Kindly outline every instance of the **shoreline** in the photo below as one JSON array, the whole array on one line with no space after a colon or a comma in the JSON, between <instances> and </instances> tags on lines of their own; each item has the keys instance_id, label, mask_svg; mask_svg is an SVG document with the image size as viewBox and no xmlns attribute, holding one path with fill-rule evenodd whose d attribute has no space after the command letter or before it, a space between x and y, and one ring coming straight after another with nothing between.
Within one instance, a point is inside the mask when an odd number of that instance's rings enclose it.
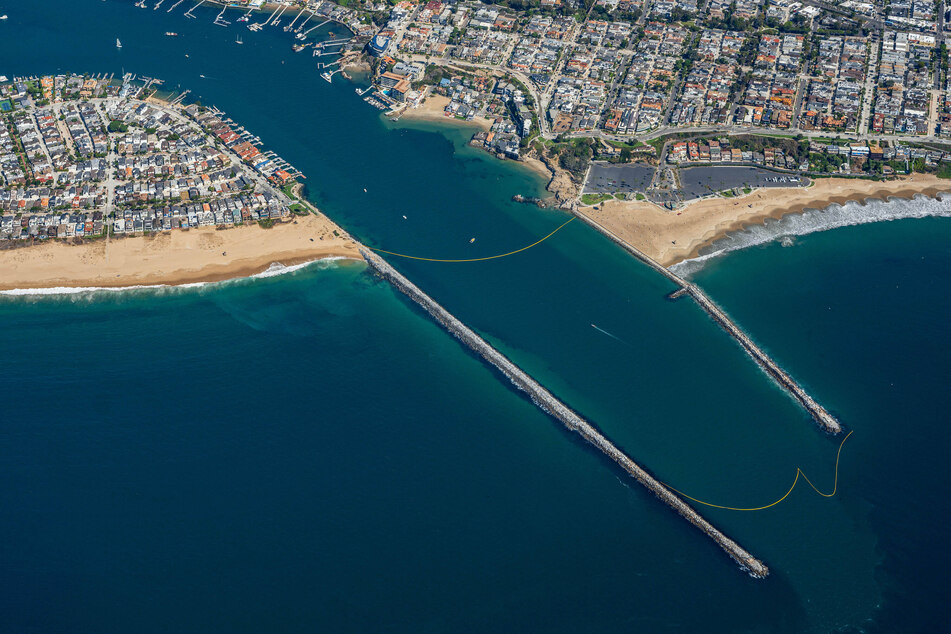
<instances>
[{"instance_id":1,"label":"shoreline","mask_svg":"<svg viewBox=\"0 0 951 634\"><path fill-rule=\"evenodd\" d=\"M234 227L222 230L206 227L124 238L109 237L77 244L51 242L0 251L0 291L64 288L114 288L152 286L170 286L223 281L260 275L276 263L288 267L329 258L363 260L356 242L323 216L300 216L266 229L254 225Z\"/></svg>"},{"instance_id":2,"label":"shoreline","mask_svg":"<svg viewBox=\"0 0 951 634\"><path fill-rule=\"evenodd\" d=\"M92 292L113 292L120 293L128 291L164 289L181 289L201 287L208 284L216 284L242 280L280 276L286 273L294 272L310 265L322 262L344 261L359 262L364 260L343 256L333 255L297 263L285 264L278 262L273 263L263 270L219 279L205 279L192 282L119 285L113 286L108 285L94 286L64 286L12 288L8 289L0 288L0 297L36 297L70 295ZM276 264L281 269L273 269Z\"/></svg>"},{"instance_id":3,"label":"shoreline","mask_svg":"<svg viewBox=\"0 0 951 634\"><path fill-rule=\"evenodd\" d=\"M596 206L579 206L578 212L593 219L665 267L698 257L703 248L730 234L749 226L762 224L767 219L778 220L787 215L800 213L807 209L824 209L832 205L866 201L870 199L909 198L919 194L931 197L943 192L951 192L951 181L939 179L935 176L915 174L890 181L869 181L835 178L815 180L812 186L804 188L761 188L738 198L712 198L694 202L681 209L669 211L649 202L609 200Z\"/></svg>"},{"instance_id":4,"label":"shoreline","mask_svg":"<svg viewBox=\"0 0 951 634\"><path fill-rule=\"evenodd\" d=\"M546 187L551 183L555 176L554 172L542 161L534 157L523 156L516 162L522 165L526 168L534 172L546 180Z\"/></svg>"},{"instance_id":5,"label":"shoreline","mask_svg":"<svg viewBox=\"0 0 951 634\"><path fill-rule=\"evenodd\" d=\"M413 121L424 121L450 123L472 127L477 127L485 131L490 131L492 122L483 117L474 117L471 121L458 119L453 116L446 116L444 109L451 101L448 97L434 94L429 94L418 108L407 108L400 117L400 121L407 119Z\"/></svg>"},{"instance_id":6,"label":"shoreline","mask_svg":"<svg viewBox=\"0 0 951 634\"><path fill-rule=\"evenodd\" d=\"M405 110L399 120L406 119L410 121L422 121L436 123L441 123L478 128L483 131L489 132L494 122L484 117L475 117L472 121L462 120L444 114L444 107L450 103L450 98L441 95L429 94L418 108ZM556 174L542 161L534 157L523 156L517 160L510 160L510 162L529 170L541 177L545 180L546 186L550 185Z\"/></svg>"}]
</instances>

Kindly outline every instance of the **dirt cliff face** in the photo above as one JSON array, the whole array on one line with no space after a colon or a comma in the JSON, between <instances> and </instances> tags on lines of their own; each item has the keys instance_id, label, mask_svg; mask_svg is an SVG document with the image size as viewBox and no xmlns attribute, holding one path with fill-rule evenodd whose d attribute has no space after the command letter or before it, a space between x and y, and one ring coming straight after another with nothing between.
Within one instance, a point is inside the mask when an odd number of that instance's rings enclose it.
<instances>
[{"instance_id":1,"label":"dirt cliff face","mask_svg":"<svg viewBox=\"0 0 951 634\"><path fill-rule=\"evenodd\" d=\"M356 72L369 72L373 69L370 64L362 53L350 51L344 54L341 59L341 66L344 70Z\"/></svg>"},{"instance_id":2,"label":"dirt cliff face","mask_svg":"<svg viewBox=\"0 0 951 634\"><path fill-rule=\"evenodd\" d=\"M543 150L539 152L533 151L533 157L543 162L553 175L546 188L554 197L556 206L567 209L573 208L580 193L580 183L575 182L570 172L560 167L557 157L549 156L547 151Z\"/></svg>"}]
</instances>

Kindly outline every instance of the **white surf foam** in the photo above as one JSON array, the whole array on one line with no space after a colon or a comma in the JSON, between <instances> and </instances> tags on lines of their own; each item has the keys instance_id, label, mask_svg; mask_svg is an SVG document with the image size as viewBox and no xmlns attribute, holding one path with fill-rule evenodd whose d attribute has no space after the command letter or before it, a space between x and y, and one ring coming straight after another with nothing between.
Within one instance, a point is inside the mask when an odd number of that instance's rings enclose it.
<instances>
[{"instance_id":1,"label":"white surf foam","mask_svg":"<svg viewBox=\"0 0 951 634\"><path fill-rule=\"evenodd\" d=\"M149 290L153 291L198 289L210 286L227 284L249 279L264 279L293 273L314 265L322 265L322 268L331 268L337 261L349 259L341 256L332 256L289 266L274 262L266 270L250 276L235 278L213 282L199 282L174 285L163 284L119 286L115 287L56 287L48 288L0 290L0 296L65 296L95 293L118 293Z\"/></svg>"},{"instance_id":2,"label":"white surf foam","mask_svg":"<svg viewBox=\"0 0 951 634\"><path fill-rule=\"evenodd\" d=\"M350 259L342 256L333 256L289 266L276 262L271 264L266 270L248 277L248 279L263 279L292 273L298 271L316 264L326 264L321 268L326 268L337 261ZM245 278L235 278L239 280Z\"/></svg>"},{"instance_id":3,"label":"white surf foam","mask_svg":"<svg viewBox=\"0 0 951 634\"><path fill-rule=\"evenodd\" d=\"M730 252L760 245L779 239L785 247L794 244L793 237L842 227L894 220L933 217L951 217L951 197L943 197L939 194L937 199L917 194L913 199L891 198L885 200L871 199L864 203L851 201L843 205L834 204L822 209L807 209L800 213L788 214L779 220L767 219L763 224L750 226L729 234L702 251L700 256L671 266L670 271L682 276L689 276L703 268L708 261L721 257Z\"/></svg>"}]
</instances>

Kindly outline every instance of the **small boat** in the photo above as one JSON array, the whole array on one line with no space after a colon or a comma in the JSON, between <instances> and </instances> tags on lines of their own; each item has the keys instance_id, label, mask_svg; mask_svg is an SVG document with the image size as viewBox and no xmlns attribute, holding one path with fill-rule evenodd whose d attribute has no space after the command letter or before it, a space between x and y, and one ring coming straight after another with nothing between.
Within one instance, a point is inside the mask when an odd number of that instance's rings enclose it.
<instances>
[{"instance_id":1,"label":"small boat","mask_svg":"<svg viewBox=\"0 0 951 634\"><path fill-rule=\"evenodd\" d=\"M9 17L5 14L1 16L0 15L0 20L7 20L8 18Z\"/></svg>"},{"instance_id":2,"label":"small boat","mask_svg":"<svg viewBox=\"0 0 951 634\"><path fill-rule=\"evenodd\" d=\"M175 32L166 32L165 35L171 37L176 37L179 35Z\"/></svg>"},{"instance_id":3,"label":"small boat","mask_svg":"<svg viewBox=\"0 0 951 634\"><path fill-rule=\"evenodd\" d=\"M248 22L249 20L249 16L247 15L243 15L236 20L239 22Z\"/></svg>"},{"instance_id":4,"label":"small boat","mask_svg":"<svg viewBox=\"0 0 951 634\"><path fill-rule=\"evenodd\" d=\"M117 38L116 43L116 47L119 49L123 48L122 47L121 41Z\"/></svg>"},{"instance_id":5,"label":"small boat","mask_svg":"<svg viewBox=\"0 0 951 634\"><path fill-rule=\"evenodd\" d=\"M407 220L408 219L406 215L404 215L402 216L404 220Z\"/></svg>"},{"instance_id":6,"label":"small boat","mask_svg":"<svg viewBox=\"0 0 951 634\"><path fill-rule=\"evenodd\" d=\"M206 77L202 74L200 74L199 77L204 79Z\"/></svg>"},{"instance_id":7,"label":"small boat","mask_svg":"<svg viewBox=\"0 0 951 634\"><path fill-rule=\"evenodd\" d=\"M241 39L240 35L237 35L235 43L238 44L243 44L243 40Z\"/></svg>"},{"instance_id":8,"label":"small boat","mask_svg":"<svg viewBox=\"0 0 951 634\"><path fill-rule=\"evenodd\" d=\"M367 193L367 189L365 188L363 189L364 193Z\"/></svg>"},{"instance_id":9,"label":"small boat","mask_svg":"<svg viewBox=\"0 0 951 634\"><path fill-rule=\"evenodd\" d=\"M470 239L470 244L475 242L475 240L477 239L474 238Z\"/></svg>"},{"instance_id":10,"label":"small boat","mask_svg":"<svg viewBox=\"0 0 951 634\"><path fill-rule=\"evenodd\" d=\"M185 54L185 57L188 58L189 58L189 54Z\"/></svg>"}]
</instances>

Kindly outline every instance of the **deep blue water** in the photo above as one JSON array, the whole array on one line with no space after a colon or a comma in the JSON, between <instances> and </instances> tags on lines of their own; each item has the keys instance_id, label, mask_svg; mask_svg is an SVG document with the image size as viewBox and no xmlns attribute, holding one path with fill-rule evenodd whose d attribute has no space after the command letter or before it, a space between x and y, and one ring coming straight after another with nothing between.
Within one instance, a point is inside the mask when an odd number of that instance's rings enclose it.
<instances>
[{"instance_id":1,"label":"deep blue water","mask_svg":"<svg viewBox=\"0 0 951 634\"><path fill-rule=\"evenodd\" d=\"M607 630L751 632L946 631L945 473L949 299L942 283L951 272L951 223L938 218L848 228L800 238L793 249L770 244L710 262L696 280L854 433L843 451L838 496L827 500L801 486L780 506L756 514L704 509L704 514L772 568L766 582L746 577L712 544L537 409L408 302L356 264L319 265L292 275L184 290L0 300L0 505L0 629L7 631L440 631ZM412 279L598 426L663 480L701 499L737 506L763 505L783 495L800 465L820 489L831 488L837 439L828 438L693 303L664 301L668 284L580 223L572 223L549 242L512 258L465 265L394 261ZM541 192L536 176L465 147L467 131L422 125L393 127L360 101L346 81L328 85L279 28L255 34L213 27L211 9L195 21L113 0L49 0L1 8L12 36L0 38L0 72L9 76L59 71L129 72L160 77L225 110L308 175L309 195L333 218L370 245L433 257L479 256L519 248L564 222L564 215L510 202L511 195Z\"/></svg>"}]
</instances>

